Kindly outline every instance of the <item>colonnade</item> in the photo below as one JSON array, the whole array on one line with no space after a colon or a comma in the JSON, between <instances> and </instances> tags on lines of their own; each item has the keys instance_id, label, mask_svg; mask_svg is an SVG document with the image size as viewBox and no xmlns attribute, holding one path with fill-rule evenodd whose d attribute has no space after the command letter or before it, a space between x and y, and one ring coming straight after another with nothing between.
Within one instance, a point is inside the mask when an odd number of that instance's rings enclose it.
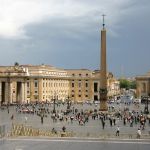
<instances>
[{"instance_id":1,"label":"colonnade","mask_svg":"<svg viewBox=\"0 0 150 150\"><path fill-rule=\"evenodd\" d=\"M0 79L0 104L4 104L17 103L22 103L26 101L27 99L27 83L22 79L23 80L12 79L14 80L8 79Z\"/></svg>"}]
</instances>

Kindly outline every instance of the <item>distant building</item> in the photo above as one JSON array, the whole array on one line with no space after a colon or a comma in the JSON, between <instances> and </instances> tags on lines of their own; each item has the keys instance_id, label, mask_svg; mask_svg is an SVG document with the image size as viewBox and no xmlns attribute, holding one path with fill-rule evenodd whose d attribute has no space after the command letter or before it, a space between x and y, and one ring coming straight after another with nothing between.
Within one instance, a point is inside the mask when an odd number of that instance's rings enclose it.
<instances>
[{"instance_id":1,"label":"distant building","mask_svg":"<svg viewBox=\"0 0 150 150\"><path fill-rule=\"evenodd\" d=\"M145 75L139 76L136 77L136 82L137 86L136 91L138 99L139 98L141 98L141 96L150 96L150 72L146 73Z\"/></svg>"},{"instance_id":2,"label":"distant building","mask_svg":"<svg viewBox=\"0 0 150 150\"><path fill-rule=\"evenodd\" d=\"M86 69L62 69L58 68L48 65L20 65L16 64L15 66L0 66L0 100L1 104L4 103L23 103L39 101L51 101L54 99L65 101L68 97L73 101L79 101L81 102L89 100L99 100L99 89L100 85L99 81L100 75L100 71L98 70L93 71ZM115 79L112 73L108 73L107 81L108 89L108 97L110 98L120 93L119 85L119 81Z\"/></svg>"}]
</instances>

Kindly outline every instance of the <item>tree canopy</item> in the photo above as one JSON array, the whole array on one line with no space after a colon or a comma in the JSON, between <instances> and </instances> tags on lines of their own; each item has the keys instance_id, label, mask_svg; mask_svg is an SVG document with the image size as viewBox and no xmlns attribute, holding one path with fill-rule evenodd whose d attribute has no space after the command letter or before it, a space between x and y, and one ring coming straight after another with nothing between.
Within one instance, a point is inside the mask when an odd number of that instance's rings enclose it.
<instances>
[{"instance_id":1,"label":"tree canopy","mask_svg":"<svg viewBox=\"0 0 150 150\"><path fill-rule=\"evenodd\" d=\"M128 90L129 89L136 89L136 81L130 81L126 79L120 79L120 88L124 88Z\"/></svg>"}]
</instances>

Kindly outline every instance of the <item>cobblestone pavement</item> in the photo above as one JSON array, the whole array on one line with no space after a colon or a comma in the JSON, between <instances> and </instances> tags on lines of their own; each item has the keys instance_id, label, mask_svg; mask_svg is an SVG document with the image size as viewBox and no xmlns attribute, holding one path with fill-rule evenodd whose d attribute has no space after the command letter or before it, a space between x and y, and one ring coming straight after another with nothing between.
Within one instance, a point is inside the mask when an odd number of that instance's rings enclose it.
<instances>
[{"instance_id":1,"label":"cobblestone pavement","mask_svg":"<svg viewBox=\"0 0 150 150\"><path fill-rule=\"evenodd\" d=\"M15 107L16 106L10 106L9 110L9 114L7 110L8 109L0 110L0 124L2 124L6 125L7 131L9 134L12 123L18 124L22 124L26 126L37 128L45 130L50 130L54 127L57 131L61 131L62 127L65 126L67 131L75 133L74 136L77 137L92 137L111 138L115 138L117 137L115 136L116 128L118 125L120 128L120 136L116 138L118 138L136 138L137 129L139 128L139 124L133 124L132 128L128 123L125 127L123 124L123 120L117 119L116 121L116 125L111 127L109 121L110 120L106 120L105 127L103 130L101 120L97 119L93 120L90 116L89 122L84 125L79 125L78 121L73 121L73 124L69 121L65 121L59 122L61 121L53 122L51 115L52 114L48 114L47 117L44 117L44 121L42 125L40 117L35 114L25 114L16 112ZM144 109L144 105L140 105L139 109L136 105L131 104L129 107L123 104L116 105L118 104L110 104L110 109L112 106L117 110L123 110L125 106L126 107L127 107L131 110L139 111L139 112ZM74 105L74 108L76 108L79 110L83 109L84 110L90 110L97 109L100 107L94 104L90 105L86 104L82 105L81 104L79 105ZM141 138L150 138L149 132L150 130L150 125L148 121L147 120L144 131L143 129ZM59 111L65 109L66 109L66 104L65 106L61 105L62 106L56 106L56 110ZM52 105L48 107L51 112L53 109L53 105ZM10 119L13 113L14 117L13 121Z\"/></svg>"}]
</instances>

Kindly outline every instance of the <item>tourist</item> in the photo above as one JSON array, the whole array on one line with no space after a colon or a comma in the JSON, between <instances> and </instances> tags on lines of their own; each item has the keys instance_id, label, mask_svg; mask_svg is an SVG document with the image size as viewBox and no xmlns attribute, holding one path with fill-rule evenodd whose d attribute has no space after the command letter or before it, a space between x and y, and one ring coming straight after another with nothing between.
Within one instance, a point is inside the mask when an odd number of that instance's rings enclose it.
<instances>
[{"instance_id":1,"label":"tourist","mask_svg":"<svg viewBox=\"0 0 150 150\"><path fill-rule=\"evenodd\" d=\"M57 132L55 128L52 128L52 132L51 130L52 133L57 134Z\"/></svg>"},{"instance_id":2,"label":"tourist","mask_svg":"<svg viewBox=\"0 0 150 150\"><path fill-rule=\"evenodd\" d=\"M116 132L116 136L119 136L120 130L119 126L117 126Z\"/></svg>"},{"instance_id":3,"label":"tourist","mask_svg":"<svg viewBox=\"0 0 150 150\"><path fill-rule=\"evenodd\" d=\"M11 120L15 119L14 118L14 115L12 113Z\"/></svg>"},{"instance_id":4,"label":"tourist","mask_svg":"<svg viewBox=\"0 0 150 150\"><path fill-rule=\"evenodd\" d=\"M66 127L64 125L62 128L63 133L64 132L66 131Z\"/></svg>"},{"instance_id":5,"label":"tourist","mask_svg":"<svg viewBox=\"0 0 150 150\"><path fill-rule=\"evenodd\" d=\"M139 127L137 133L137 138L140 139L141 137L141 131Z\"/></svg>"}]
</instances>

